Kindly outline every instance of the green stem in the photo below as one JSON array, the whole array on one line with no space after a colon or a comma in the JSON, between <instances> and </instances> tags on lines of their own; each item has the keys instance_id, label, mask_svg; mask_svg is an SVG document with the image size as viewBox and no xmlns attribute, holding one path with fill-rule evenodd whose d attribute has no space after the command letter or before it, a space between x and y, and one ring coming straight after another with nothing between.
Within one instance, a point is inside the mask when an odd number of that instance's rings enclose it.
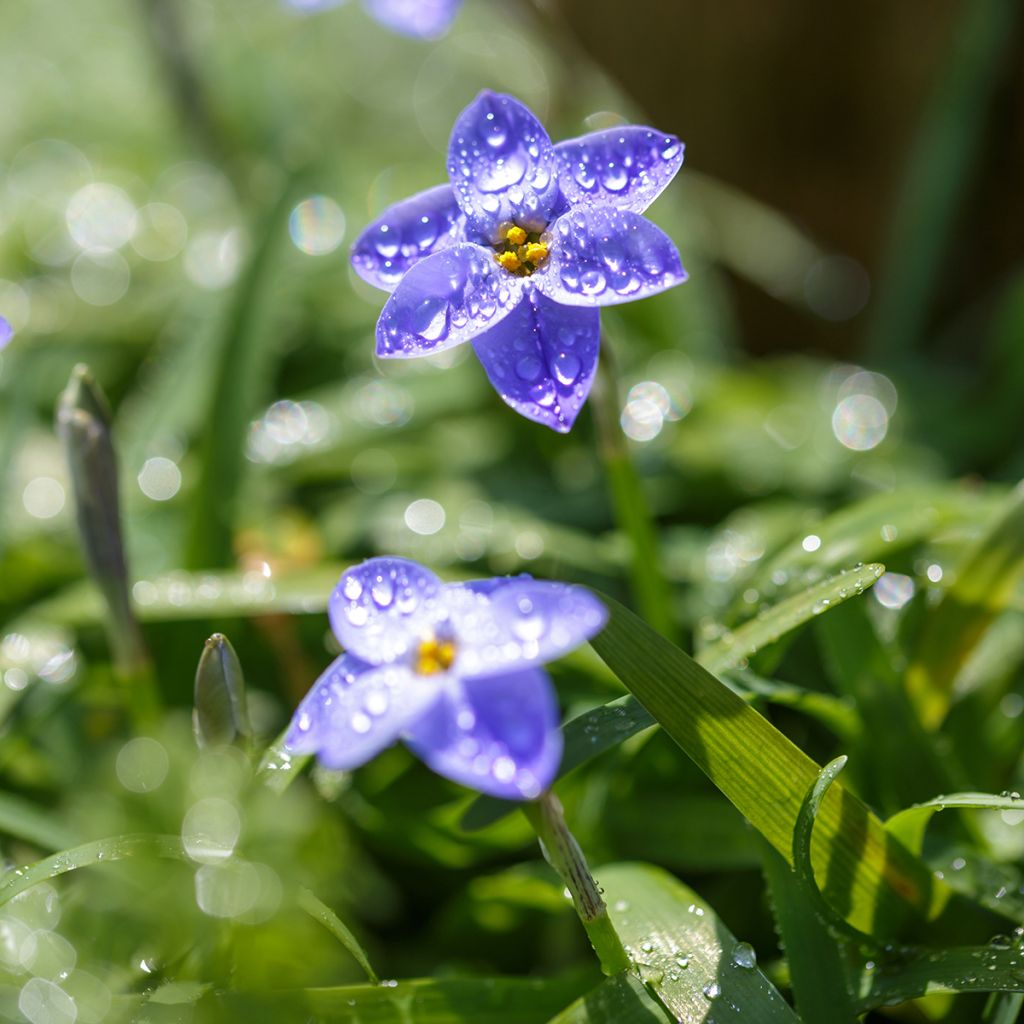
<instances>
[{"instance_id":1,"label":"green stem","mask_svg":"<svg viewBox=\"0 0 1024 1024\"><path fill-rule=\"evenodd\" d=\"M662 635L673 641L678 639L672 608L671 590L664 574L655 527L644 494L642 482L637 472L619 422L620 403L612 355L606 337L603 336L597 374L590 398L597 429L599 454L607 476L617 526L626 536L630 546L629 574L633 594L643 618Z\"/></svg>"},{"instance_id":2,"label":"green stem","mask_svg":"<svg viewBox=\"0 0 1024 1024\"><path fill-rule=\"evenodd\" d=\"M606 906L579 846L566 824L560 802L549 792L538 799L523 805L523 811L538 836L545 858L559 875L570 893L576 911L605 974L610 976L631 969L631 963L608 915Z\"/></svg>"}]
</instances>

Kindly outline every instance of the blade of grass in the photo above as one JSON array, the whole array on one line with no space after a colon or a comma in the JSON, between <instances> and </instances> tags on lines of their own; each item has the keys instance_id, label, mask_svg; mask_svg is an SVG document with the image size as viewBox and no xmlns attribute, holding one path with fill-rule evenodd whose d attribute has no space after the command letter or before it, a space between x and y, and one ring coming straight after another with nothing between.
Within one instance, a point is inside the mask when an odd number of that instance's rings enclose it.
<instances>
[{"instance_id":1,"label":"blade of grass","mask_svg":"<svg viewBox=\"0 0 1024 1024\"><path fill-rule=\"evenodd\" d=\"M647 992L638 978L631 974L624 973L606 979L552 1019L548 1024L671 1024L672 1019Z\"/></svg>"},{"instance_id":2,"label":"blade of grass","mask_svg":"<svg viewBox=\"0 0 1024 1024\"><path fill-rule=\"evenodd\" d=\"M1024 571L1024 484L1019 484L1011 495L1002 513L965 556L954 581L945 592L939 604L932 610L923 626L915 655L907 671L907 688L925 728L934 729L940 725L948 710L956 677L982 636L998 615L1009 606Z\"/></svg>"},{"instance_id":3,"label":"blade of grass","mask_svg":"<svg viewBox=\"0 0 1024 1024\"><path fill-rule=\"evenodd\" d=\"M372 967L364 950L354 935L333 910L321 901L308 889L300 886L297 899L299 906L334 935L364 970L372 984L376 985L380 983L380 979Z\"/></svg>"},{"instance_id":4,"label":"blade of grass","mask_svg":"<svg viewBox=\"0 0 1024 1024\"><path fill-rule=\"evenodd\" d=\"M229 566L233 559L232 544L239 489L245 465L244 446L249 424L257 409L262 386L271 376L268 365L271 351L267 309L273 290L270 280L277 252L286 233L287 219L298 184L293 180L284 188L256 231L256 245L229 302L222 339L212 356L214 383L205 435L201 443L200 476L191 504L192 514L185 561L192 568Z\"/></svg>"},{"instance_id":5,"label":"blade of grass","mask_svg":"<svg viewBox=\"0 0 1024 1024\"><path fill-rule=\"evenodd\" d=\"M608 895L613 920L649 990L653 991L679 1024L699 1024L713 1018L718 1024L755 1020L762 1024L798 1024L796 1015L756 965L753 948L738 942L711 907L690 889L664 871L651 865L622 863L604 867L597 873Z\"/></svg>"}]
</instances>

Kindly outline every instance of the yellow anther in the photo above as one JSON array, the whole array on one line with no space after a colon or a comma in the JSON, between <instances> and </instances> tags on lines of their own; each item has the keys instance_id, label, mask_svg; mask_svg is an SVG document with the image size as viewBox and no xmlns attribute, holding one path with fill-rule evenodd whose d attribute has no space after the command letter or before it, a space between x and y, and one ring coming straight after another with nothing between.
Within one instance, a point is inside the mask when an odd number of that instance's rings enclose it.
<instances>
[{"instance_id":1,"label":"yellow anther","mask_svg":"<svg viewBox=\"0 0 1024 1024\"><path fill-rule=\"evenodd\" d=\"M546 245L538 242L539 243L529 243L525 248L525 261L537 266L547 258L548 254L548 249Z\"/></svg>"},{"instance_id":2,"label":"yellow anther","mask_svg":"<svg viewBox=\"0 0 1024 1024\"><path fill-rule=\"evenodd\" d=\"M506 232L506 240L513 245L521 245L527 240L527 234L525 230L518 226L511 226Z\"/></svg>"},{"instance_id":3,"label":"yellow anther","mask_svg":"<svg viewBox=\"0 0 1024 1024\"><path fill-rule=\"evenodd\" d=\"M421 675L433 675L447 670L454 663L456 652L456 646L449 640L439 640L434 637L429 637L421 642L417 651L415 665L415 672Z\"/></svg>"},{"instance_id":4,"label":"yellow anther","mask_svg":"<svg viewBox=\"0 0 1024 1024\"><path fill-rule=\"evenodd\" d=\"M497 262L510 272L514 272L521 268L521 262L518 256L513 252L507 251L502 253L496 254L496 258Z\"/></svg>"}]
</instances>

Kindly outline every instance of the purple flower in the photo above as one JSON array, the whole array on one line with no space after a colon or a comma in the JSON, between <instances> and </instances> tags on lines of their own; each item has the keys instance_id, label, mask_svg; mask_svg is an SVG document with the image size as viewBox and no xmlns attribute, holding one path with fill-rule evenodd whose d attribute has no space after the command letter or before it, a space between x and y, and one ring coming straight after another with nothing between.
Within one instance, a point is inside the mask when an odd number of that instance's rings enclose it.
<instances>
[{"instance_id":1,"label":"purple flower","mask_svg":"<svg viewBox=\"0 0 1024 1024\"><path fill-rule=\"evenodd\" d=\"M0 350L3 350L13 338L14 334L14 329L8 320L4 317L0 315Z\"/></svg>"},{"instance_id":2,"label":"purple flower","mask_svg":"<svg viewBox=\"0 0 1024 1024\"><path fill-rule=\"evenodd\" d=\"M424 39L432 39L443 35L449 28L463 0L364 0L364 6L373 17L386 27L401 34ZM346 0L287 0L290 6L300 11L311 12L338 6Z\"/></svg>"},{"instance_id":3,"label":"purple flower","mask_svg":"<svg viewBox=\"0 0 1024 1024\"><path fill-rule=\"evenodd\" d=\"M675 137L645 127L623 126L553 145L536 117L517 99L485 91L457 118L449 143L449 182L392 206L363 232L352 249L352 264L365 281L391 292L377 324L377 356L399 358L426 355L469 341L502 399L524 416L562 432L569 431L589 391L597 363L600 338L599 307L645 297L685 281L686 275L673 242L641 214L674 177L683 160L683 144Z\"/></svg>"},{"instance_id":4,"label":"purple flower","mask_svg":"<svg viewBox=\"0 0 1024 1024\"><path fill-rule=\"evenodd\" d=\"M512 800L535 799L554 781L562 751L558 706L549 677L539 666L580 645L602 628L607 616L602 604L584 589L560 583L537 581L525 576L446 585L417 563L397 558L373 558L345 572L331 596L328 610L334 633L347 651L335 660L308 693L294 715L284 743L295 754L314 754L330 769L353 769L401 739L437 773L485 793Z\"/></svg>"}]
</instances>

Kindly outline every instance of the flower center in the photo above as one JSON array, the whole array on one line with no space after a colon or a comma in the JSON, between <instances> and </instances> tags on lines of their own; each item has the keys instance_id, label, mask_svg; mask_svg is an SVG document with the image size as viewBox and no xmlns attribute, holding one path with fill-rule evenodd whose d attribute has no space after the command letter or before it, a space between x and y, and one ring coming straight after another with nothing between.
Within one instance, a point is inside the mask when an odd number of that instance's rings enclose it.
<instances>
[{"instance_id":1,"label":"flower center","mask_svg":"<svg viewBox=\"0 0 1024 1024\"><path fill-rule=\"evenodd\" d=\"M495 246L495 259L503 268L517 276L531 276L548 257L548 247L541 239L541 232L530 232L517 225L513 225L502 231L501 240Z\"/></svg>"},{"instance_id":2,"label":"flower center","mask_svg":"<svg viewBox=\"0 0 1024 1024\"><path fill-rule=\"evenodd\" d=\"M453 664L456 654L456 646L451 639L439 639L435 636L431 635L421 641L416 652L414 668L418 675L433 675L447 670Z\"/></svg>"}]
</instances>

